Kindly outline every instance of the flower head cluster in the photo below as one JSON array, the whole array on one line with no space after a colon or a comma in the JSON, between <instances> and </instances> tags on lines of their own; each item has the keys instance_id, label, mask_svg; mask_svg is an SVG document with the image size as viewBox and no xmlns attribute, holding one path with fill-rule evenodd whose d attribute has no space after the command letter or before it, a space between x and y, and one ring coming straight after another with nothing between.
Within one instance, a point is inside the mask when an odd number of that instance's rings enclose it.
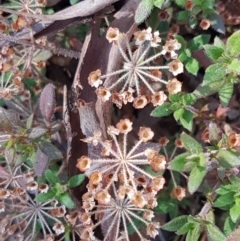
<instances>
[{"instance_id":1,"label":"flower head cluster","mask_svg":"<svg viewBox=\"0 0 240 241\"><path fill-rule=\"evenodd\" d=\"M157 173L158 171L165 170L166 164L166 160L165 156L158 154L158 144L150 143L146 143L153 138L154 134L150 128L141 127L138 133L139 139L129 151L127 145L127 138L128 134L132 129L132 122L127 119L121 119L115 127L111 125L108 129L108 133L112 140L102 140L101 131L95 131L94 136L82 140L93 145L100 152L99 157L92 157L83 156L78 159L77 167L89 177L89 182L87 186L88 191L83 197L83 207L87 213L91 211L96 207L101 209L101 213L103 208L110 211L109 216L119 221L111 221L116 223L110 227L118 231L114 240L119 240L117 236L120 235L119 228L115 229L114 225L120 226L120 222L129 222L137 231L137 229L130 219L136 216L132 211L140 211L152 213L149 209L157 206L156 196L157 192L162 189L165 183L165 179L158 174L152 175L144 169L149 165L153 171ZM88 238L82 238L85 240L91 240L91 235L93 235L93 230L97 225L89 224L85 231L89 234ZM154 225L150 220L146 221L143 217L139 219L148 226L147 230ZM157 233L155 231L147 232L150 236L154 237ZM123 234L128 237L125 223ZM109 228L108 234L104 240L108 240L107 236L112 232ZM141 234L137 232L142 241L144 240ZM104 223L101 219L99 222ZM97 201L98 205L94 202Z\"/></svg>"},{"instance_id":2,"label":"flower head cluster","mask_svg":"<svg viewBox=\"0 0 240 241\"><path fill-rule=\"evenodd\" d=\"M162 78L163 73L161 71L167 70L175 76L183 72L183 64L176 59L177 55L176 50L179 50L181 46L177 41L171 39L165 43L161 50L158 45L161 41L158 31L152 33L151 28L141 31L136 32L134 35L136 50L134 50L127 37L125 34L119 32L119 30L115 28L109 28L106 37L110 43L112 42L117 45L123 59L123 64L122 69L116 71L102 76L100 69L94 71L89 74L88 81L91 86L97 88L96 92L99 98L103 101L108 101L112 96L112 100L120 109L123 103L134 102L134 108L143 108L148 102L147 98L143 95L144 88L146 89L144 94L151 93L151 101L155 106L163 104L167 98L163 91L159 91L159 87L155 88L155 83L167 85L171 83L164 80ZM159 58L166 55L174 60L164 65L158 65ZM105 86L103 80L110 77L115 77L114 83L109 86ZM178 80L178 84L173 92L179 92L181 89L181 84ZM127 49L127 53L123 50L125 45ZM138 103L141 98L140 104Z\"/></svg>"}]
</instances>

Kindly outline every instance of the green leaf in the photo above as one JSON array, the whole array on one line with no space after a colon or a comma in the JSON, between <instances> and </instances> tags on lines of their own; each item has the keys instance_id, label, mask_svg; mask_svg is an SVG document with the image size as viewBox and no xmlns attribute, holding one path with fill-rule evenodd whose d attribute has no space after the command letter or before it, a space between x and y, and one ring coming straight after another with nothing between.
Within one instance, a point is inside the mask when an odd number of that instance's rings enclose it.
<instances>
[{"instance_id":1,"label":"green leaf","mask_svg":"<svg viewBox=\"0 0 240 241\"><path fill-rule=\"evenodd\" d=\"M240 30L239 30L235 32L227 39L226 47L227 45L227 50L231 56L235 56L240 54Z\"/></svg>"},{"instance_id":2,"label":"green leaf","mask_svg":"<svg viewBox=\"0 0 240 241\"><path fill-rule=\"evenodd\" d=\"M161 9L162 6L164 2L164 0L155 0L154 4L156 7Z\"/></svg>"},{"instance_id":3,"label":"green leaf","mask_svg":"<svg viewBox=\"0 0 240 241\"><path fill-rule=\"evenodd\" d=\"M231 83L224 83L219 90L219 95L220 101L222 106L225 107L228 105L229 101L232 96L233 92L233 84Z\"/></svg>"},{"instance_id":4,"label":"green leaf","mask_svg":"<svg viewBox=\"0 0 240 241\"><path fill-rule=\"evenodd\" d=\"M206 69L203 81L204 84L207 84L221 79L225 77L226 75L226 68L222 65L224 64L217 63L212 65L211 65Z\"/></svg>"},{"instance_id":5,"label":"green leaf","mask_svg":"<svg viewBox=\"0 0 240 241\"><path fill-rule=\"evenodd\" d=\"M47 169L44 174L45 176L45 177L50 184L54 185L59 182L58 178L54 172L49 169Z\"/></svg>"},{"instance_id":6,"label":"green leaf","mask_svg":"<svg viewBox=\"0 0 240 241\"><path fill-rule=\"evenodd\" d=\"M168 99L169 97L169 99L172 103L176 102L179 103L181 99L182 93L180 92L176 94L169 94Z\"/></svg>"},{"instance_id":7,"label":"green leaf","mask_svg":"<svg viewBox=\"0 0 240 241\"><path fill-rule=\"evenodd\" d=\"M188 94L190 99L192 99L193 103L197 100L197 99L206 97L215 93L219 91L220 87L225 83L225 79L222 79L224 80L212 82L208 84L200 84L195 91L190 94Z\"/></svg>"},{"instance_id":8,"label":"green leaf","mask_svg":"<svg viewBox=\"0 0 240 241\"><path fill-rule=\"evenodd\" d=\"M190 156L189 155L189 153L182 153L182 154L175 156L169 164L168 169L175 171L182 172L185 164L186 164L186 157Z\"/></svg>"},{"instance_id":9,"label":"green leaf","mask_svg":"<svg viewBox=\"0 0 240 241\"><path fill-rule=\"evenodd\" d=\"M159 203L158 201L158 205L155 209L154 207L154 212L159 213L169 213L176 205L177 204L167 201L162 201L162 199Z\"/></svg>"},{"instance_id":10,"label":"green leaf","mask_svg":"<svg viewBox=\"0 0 240 241\"><path fill-rule=\"evenodd\" d=\"M205 221L205 227L208 235L212 241L224 241L226 239L225 235L221 232L219 228L213 224L208 222L206 223Z\"/></svg>"},{"instance_id":11,"label":"green leaf","mask_svg":"<svg viewBox=\"0 0 240 241\"><path fill-rule=\"evenodd\" d=\"M202 152L202 146L193 138L187 134L186 133L182 133L181 136L181 140L184 146L191 154L200 153Z\"/></svg>"},{"instance_id":12,"label":"green leaf","mask_svg":"<svg viewBox=\"0 0 240 241\"><path fill-rule=\"evenodd\" d=\"M150 115L154 117L162 117L170 115L173 111L170 108L170 106L173 104L169 103L165 102L167 103L165 103L162 105L157 107L152 111Z\"/></svg>"},{"instance_id":13,"label":"green leaf","mask_svg":"<svg viewBox=\"0 0 240 241\"><path fill-rule=\"evenodd\" d=\"M177 12L175 17L177 21L182 22L187 22L188 21L190 16L190 12L188 11L179 11Z\"/></svg>"},{"instance_id":14,"label":"green leaf","mask_svg":"<svg viewBox=\"0 0 240 241\"><path fill-rule=\"evenodd\" d=\"M191 194L193 194L199 187L202 182L202 181L205 176L207 172L205 167L195 166L191 171L189 176L188 185L188 189Z\"/></svg>"},{"instance_id":15,"label":"green leaf","mask_svg":"<svg viewBox=\"0 0 240 241\"><path fill-rule=\"evenodd\" d=\"M198 241L201 233L200 230L200 224L197 225L193 228L189 230L188 235L187 233L186 241Z\"/></svg>"},{"instance_id":16,"label":"green leaf","mask_svg":"<svg viewBox=\"0 0 240 241\"><path fill-rule=\"evenodd\" d=\"M180 7L184 8L186 3L186 1L184 0L175 0L175 3Z\"/></svg>"},{"instance_id":17,"label":"green leaf","mask_svg":"<svg viewBox=\"0 0 240 241\"><path fill-rule=\"evenodd\" d=\"M45 202L53 198L55 195L56 193L52 190L54 189L49 189L47 193L40 193L35 197L35 201L38 202Z\"/></svg>"},{"instance_id":18,"label":"green leaf","mask_svg":"<svg viewBox=\"0 0 240 241\"><path fill-rule=\"evenodd\" d=\"M222 149L220 149L216 156L217 159L220 165L221 166L225 168L229 168L236 167L240 166L240 159L238 155L236 155L229 151Z\"/></svg>"},{"instance_id":19,"label":"green leaf","mask_svg":"<svg viewBox=\"0 0 240 241\"><path fill-rule=\"evenodd\" d=\"M174 37L181 45L180 51L181 50L186 48L186 44L184 38L183 37L179 35L175 35Z\"/></svg>"},{"instance_id":20,"label":"green leaf","mask_svg":"<svg viewBox=\"0 0 240 241\"><path fill-rule=\"evenodd\" d=\"M224 50L225 49L225 45L222 40L218 37L216 36L214 39L214 46L215 46Z\"/></svg>"},{"instance_id":21,"label":"green leaf","mask_svg":"<svg viewBox=\"0 0 240 241\"><path fill-rule=\"evenodd\" d=\"M75 187L79 185L84 181L85 177L85 175L83 174L80 174L73 176L69 179L68 184L67 184L69 188Z\"/></svg>"},{"instance_id":22,"label":"green leaf","mask_svg":"<svg viewBox=\"0 0 240 241\"><path fill-rule=\"evenodd\" d=\"M233 230L237 227L237 223L232 222L231 218L228 216L225 221L224 224L224 234L227 236L231 234Z\"/></svg>"},{"instance_id":23,"label":"green leaf","mask_svg":"<svg viewBox=\"0 0 240 241\"><path fill-rule=\"evenodd\" d=\"M76 206L75 205L68 193L65 193L61 195L57 198L60 203L70 209L72 209Z\"/></svg>"},{"instance_id":24,"label":"green leaf","mask_svg":"<svg viewBox=\"0 0 240 241\"><path fill-rule=\"evenodd\" d=\"M227 67L229 71L235 73L236 72L239 76L240 72L240 61L237 59L233 59L232 61Z\"/></svg>"},{"instance_id":25,"label":"green leaf","mask_svg":"<svg viewBox=\"0 0 240 241\"><path fill-rule=\"evenodd\" d=\"M184 112L184 110L185 109L181 108L177 110L176 110L173 115L176 121L180 120L180 119L182 116Z\"/></svg>"},{"instance_id":26,"label":"green leaf","mask_svg":"<svg viewBox=\"0 0 240 241\"><path fill-rule=\"evenodd\" d=\"M197 75L199 68L199 64L197 60L193 58L188 58L186 64L185 63L185 68L186 68L188 72L194 75Z\"/></svg>"},{"instance_id":27,"label":"green leaf","mask_svg":"<svg viewBox=\"0 0 240 241\"><path fill-rule=\"evenodd\" d=\"M138 24L142 23L150 14L154 6L154 4L155 0L142 0L138 6L135 13L135 22Z\"/></svg>"},{"instance_id":28,"label":"green leaf","mask_svg":"<svg viewBox=\"0 0 240 241\"><path fill-rule=\"evenodd\" d=\"M190 131L192 130L193 122L193 116L191 112L187 110L185 110L183 114L180 118L180 122L184 128L185 128Z\"/></svg>"},{"instance_id":29,"label":"green leaf","mask_svg":"<svg viewBox=\"0 0 240 241\"><path fill-rule=\"evenodd\" d=\"M181 228L177 230L176 234L178 235L182 235L186 233L193 228L194 228L194 225L191 223L188 222L184 224Z\"/></svg>"},{"instance_id":30,"label":"green leaf","mask_svg":"<svg viewBox=\"0 0 240 241\"><path fill-rule=\"evenodd\" d=\"M207 44L207 45L204 46L204 49L206 54L208 58L215 62L216 61L217 61L219 57L223 54L224 51L225 50L219 47L215 47L217 46Z\"/></svg>"},{"instance_id":31,"label":"green leaf","mask_svg":"<svg viewBox=\"0 0 240 241\"><path fill-rule=\"evenodd\" d=\"M218 208L225 207L228 205L232 204L234 200L233 197L234 197L234 193L230 192L227 193L223 195L218 197L214 203L214 207L220 207Z\"/></svg>"},{"instance_id":32,"label":"green leaf","mask_svg":"<svg viewBox=\"0 0 240 241\"><path fill-rule=\"evenodd\" d=\"M240 217L240 206L236 204L234 205L230 208L230 213L229 211L231 219L235 224L239 219Z\"/></svg>"},{"instance_id":33,"label":"green leaf","mask_svg":"<svg viewBox=\"0 0 240 241\"><path fill-rule=\"evenodd\" d=\"M201 49L204 47L202 46L208 43L210 39L210 35L208 35L202 34L204 35L199 35L190 40L188 44L188 48L192 51L196 51Z\"/></svg>"},{"instance_id":34,"label":"green leaf","mask_svg":"<svg viewBox=\"0 0 240 241\"><path fill-rule=\"evenodd\" d=\"M180 216L175 218L169 222L163 225L161 228L164 230L173 232L178 230L179 229L185 224L186 224L188 220L188 216L186 215L182 215L184 216Z\"/></svg>"}]
</instances>

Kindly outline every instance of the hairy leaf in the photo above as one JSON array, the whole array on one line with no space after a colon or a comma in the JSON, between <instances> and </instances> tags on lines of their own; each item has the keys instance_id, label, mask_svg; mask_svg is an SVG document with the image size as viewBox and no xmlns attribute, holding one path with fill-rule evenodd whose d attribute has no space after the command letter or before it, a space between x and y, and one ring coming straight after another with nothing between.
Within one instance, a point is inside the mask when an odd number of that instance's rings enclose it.
<instances>
[{"instance_id":1,"label":"hairy leaf","mask_svg":"<svg viewBox=\"0 0 240 241\"><path fill-rule=\"evenodd\" d=\"M210 39L210 35L202 34L204 35L199 35L190 40L188 44L188 48L192 51L196 51L201 49L204 47L202 46L208 43Z\"/></svg>"},{"instance_id":2,"label":"hairy leaf","mask_svg":"<svg viewBox=\"0 0 240 241\"><path fill-rule=\"evenodd\" d=\"M186 157L190 156L189 155L189 153L183 153L181 154L180 154L174 157L170 163L169 164L168 168L171 170L180 172L183 171L184 166L186 163Z\"/></svg>"},{"instance_id":3,"label":"hairy leaf","mask_svg":"<svg viewBox=\"0 0 240 241\"><path fill-rule=\"evenodd\" d=\"M176 231L181 228L184 224L186 224L188 220L188 216L186 215L182 215L184 216L180 216L175 218L169 222L165 224L161 227L164 231L165 230L173 232Z\"/></svg>"},{"instance_id":4,"label":"hairy leaf","mask_svg":"<svg viewBox=\"0 0 240 241\"><path fill-rule=\"evenodd\" d=\"M63 205L70 209L72 209L76 206L75 205L68 193L65 193L61 195L58 197L59 202Z\"/></svg>"},{"instance_id":5,"label":"hairy leaf","mask_svg":"<svg viewBox=\"0 0 240 241\"><path fill-rule=\"evenodd\" d=\"M238 155L236 155L229 151L222 149L220 149L216 156L217 159L220 165L225 168L230 168L240 166L240 159Z\"/></svg>"},{"instance_id":6,"label":"hairy leaf","mask_svg":"<svg viewBox=\"0 0 240 241\"><path fill-rule=\"evenodd\" d=\"M216 61L217 61L220 56L221 58L222 53L223 55L224 49L216 46L207 44L207 45L204 46L204 49L206 54L208 58L215 62Z\"/></svg>"},{"instance_id":7,"label":"hairy leaf","mask_svg":"<svg viewBox=\"0 0 240 241\"><path fill-rule=\"evenodd\" d=\"M182 133L184 134L181 134L181 140L184 146L189 152L193 154L196 153L201 153L202 151L202 146L193 138L187 134L186 133Z\"/></svg>"},{"instance_id":8,"label":"hairy leaf","mask_svg":"<svg viewBox=\"0 0 240 241\"><path fill-rule=\"evenodd\" d=\"M224 68L223 64L217 63L215 64L214 64L210 66L206 69L203 81L204 84L208 84L215 81L220 80L226 76L226 68Z\"/></svg>"},{"instance_id":9,"label":"hairy leaf","mask_svg":"<svg viewBox=\"0 0 240 241\"><path fill-rule=\"evenodd\" d=\"M35 201L38 202L43 202L47 201L51 199L55 196L55 192L54 191L50 189L47 193L40 193L36 196Z\"/></svg>"},{"instance_id":10,"label":"hairy leaf","mask_svg":"<svg viewBox=\"0 0 240 241\"><path fill-rule=\"evenodd\" d=\"M235 56L239 54L240 54L240 30L239 30L235 32L227 39L227 50L230 54L231 56Z\"/></svg>"},{"instance_id":11,"label":"hairy leaf","mask_svg":"<svg viewBox=\"0 0 240 241\"><path fill-rule=\"evenodd\" d=\"M155 0L142 0L139 5L135 13L135 22L138 24L142 23L150 14L154 6L154 4Z\"/></svg>"},{"instance_id":12,"label":"hairy leaf","mask_svg":"<svg viewBox=\"0 0 240 241\"><path fill-rule=\"evenodd\" d=\"M225 107L228 105L229 101L232 96L233 92L233 84L231 83L224 83L219 90L219 95L220 101L222 106Z\"/></svg>"},{"instance_id":13,"label":"hairy leaf","mask_svg":"<svg viewBox=\"0 0 240 241\"><path fill-rule=\"evenodd\" d=\"M156 117L162 117L170 115L170 114L174 111L170 109L170 106L173 104L169 103L165 103L162 105L157 107L151 112L151 116Z\"/></svg>"},{"instance_id":14,"label":"hairy leaf","mask_svg":"<svg viewBox=\"0 0 240 241\"><path fill-rule=\"evenodd\" d=\"M193 194L199 187L202 182L202 181L205 176L207 172L205 167L195 166L191 171L189 176L188 185L188 189L191 194Z\"/></svg>"},{"instance_id":15,"label":"hairy leaf","mask_svg":"<svg viewBox=\"0 0 240 241\"><path fill-rule=\"evenodd\" d=\"M218 227L211 223L207 222L205 225L206 230L208 235L212 241L225 241L226 237L225 236Z\"/></svg>"},{"instance_id":16,"label":"hairy leaf","mask_svg":"<svg viewBox=\"0 0 240 241\"><path fill-rule=\"evenodd\" d=\"M71 187L75 187L79 185L84 181L85 175L83 174L80 174L73 176L69 179L68 183L68 187L73 188Z\"/></svg>"}]
</instances>

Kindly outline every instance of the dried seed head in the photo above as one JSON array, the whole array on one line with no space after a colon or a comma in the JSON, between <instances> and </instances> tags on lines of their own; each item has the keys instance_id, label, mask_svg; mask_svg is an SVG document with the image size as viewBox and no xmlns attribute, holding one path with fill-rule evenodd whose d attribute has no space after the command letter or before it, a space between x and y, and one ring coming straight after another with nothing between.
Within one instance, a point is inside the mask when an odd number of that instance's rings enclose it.
<instances>
[{"instance_id":1,"label":"dried seed head","mask_svg":"<svg viewBox=\"0 0 240 241\"><path fill-rule=\"evenodd\" d=\"M77 159L77 163L76 166L81 172L85 172L90 166L91 164L91 160L86 156L82 156L82 157Z\"/></svg>"},{"instance_id":2,"label":"dried seed head","mask_svg":"<svg viewBox=\"0 0 240 241\"><path fill-rule=\"evenodd\" d=\"M37 67L42 69L43 68L46 66L46 62L44 61L38 61L37 63Z\"/></svg>"},{"instance_id":3,"label":"dried seed head","mask_svg":"<svg viewBox=\"0 0 240 241\"><path fill-rule=\"evenodd\" d=\"M147 203L143 196L141 192L137 192L132 196L131 201L135 207L139 208L143 208Z\"/></svg>"},{"instance_id":4,"label":"dried seed head","mask_svg":"<svg viewBox=\"0 0 240 241\"><path fill-rule=\"evenodd\" d=\"M170 80L166 86L168 90L169 93L172 94L176 94L180 92L181 92L182 84L182 83L175 78L171 80L171 82Z\"/></svg>"},{"instance_id":5,"label":"dried seed head","mask_svg":"<svg viewBox=\"0 0 240 241\"><path fill-rule=\"evenodd\" d=\"M100 204L106 205L110 203L111 199L111 197L108 192L107 190L100 190L100 191L96 193L95 198L98 202Z\"/></svg>"},{"instance_id":6,"label":"dried seed head","mask_svg":"<svg viewBox=\"0 0 240 241\"><path fill-rule=\"evenodd\" d=\"M158 202L157 202L156 198L152 198L148 200L147 203L147 207L151 209L153 209L158 206Z\"/></svg>"},{"instance_id":7,"label":"dried seed head","mask_svg":"<svg viewBox=\"0 0 240 241\"><path fill-rule=\"evenodd\" d=\"M170 29L171 30L169 30L172 35L178 34L179 32L179 25L175 24L173 24Z\"/></svg>"},{"instance_id":8,"label":"dried seed head","mask_svg":"<svg viewBox=\"0 0 240 241\"><path fill-rule=\"evenodd\" d=\"M167 99L167 97L163 91L159 91L161 92L156 93L151 96L151 102L153 105L154 106L161 106Z\"/></svg>"},{"instance_id":9,"label":"dried seed head","mask_svg":"<svg viewBox=\"0 0 240 241\"><path fill-rule=\"evenodd\" d=\"M93 171L89 177L89 182L95 185L99 184L102 180L102 174L100 172L96 171L94 173Z\"/></svg>"},{"instance_id":10,"label":"dried seed head","mask_svg":"<svg viewBox=\"0 0 240 241\"><path fill-rule=\"evenodd\" d=\"M122 107L123 99L122 95L117 93L118 92L114 92L112 95L112 101L115 105L116 103L116 105L120 110Z\"/></svg>"},{"instance_id":11,"label":"dried seed head","mask_svg":"<svg viewBox=\"0 0 240 241\"><path fill-rule=\"evenodd\" d=\"M183 64L179 61L178 60L174 60L168 64L169 68L169 71L175 76L179 74L184 72L184 68Z\"/></svg>"},{"instance_id":12,"label":"dried seed head","mask_svg":"<svg viewBox=\"0 0 240 241\"><path fill-rule=\"evenodd\" d=\"M209 132L207 128L201 135L201 139L205 142L209 142L210 141L209 138Z\"/></svg>"},{"instance_id":13,"label":"dried seed head","mask_svg":"<svg viewBox=\"0 0 240 241\"><path fill-rule=\"evenodd\" d=\"M138 109L142 109L143 108L147 105L148 101L146 97L142 95L143 96L138 96L138 97L134 99L134 103L133 104L134 108Z\"/></svg>"},{"instance_id":14,"label":"dried seed head","mask_svg":"<svg viewBox=\"0 0 240 241\"><path fill-rule=\"evenodd\" d=\"M107 32L106 35L107 40L111 43L111 42L119 40L120 34L119 30L118 28L114 28L110 27Z\"/></svg>"},{"instance_id":15,"label":"dried seed head","mask_svg":"<svg viewBox=\"0 0 240 241\"><path fill-rule=\"evenodd\" d=\"M183 144L180 138L177 138L174 143L176 147L181 148L183 148Z\"/></svg>"},{"instance_id":16,"label":"dried seed head","mask_svg":"<svg viewBox=\"0 0 240 241\"><path fill-rule=\"evenodd\" d=\"M59 222L57 223L55 223L53 227L53 229L57 235L61 235L59 234L64 233L65 229L63 224Z\"/></svg>"},{"instance_id":17,"label":"dried seed head","mask_svg":"<svg viewBox=\"0 0 240 241\"><path fill-rule=\"evenodd\" d=\"M165 45L163 47L162 53L165 54L169 53L170 55L169 57L173 58L171 59L175 59L177 58L177 54L176 54L175 50L179 50L181 48L181 44L175 39L171 39L167 41L166 41Z\"/></svg>"},{"instance_id":18,"label":"dried seed head","mask_svg":"<svg viewBox=\"0 0 240 241\"><path fill-rule=\"evenodd\" d=\"M161 155L157 155L159 156L155 156L151 159L150 160L150 165L153 171L157 172L161 170L165 170L166 168L166 160L165 156Z\"/></svg>"},{"instance_id":19,"label":"dried seed head","mask_svg":"<svg viewBox=\"0 0 240 241\"><path fill-rule=\"evenodd\" d=\"M150 26L149 28L145 30L145 29L141 31L138 31L134 33L134 36L136 40L136 45L139 45L146 41L146 40L151 41L152 39L152 30Z\"/></svg>"},{"instance_id":20,"label":"dried seed head","mask_svg":"<svg viewBox=\"0 0 240 241\"><path fill-rule=\"evenodd\" d=\"M83 223L85 225L90 225L92 222L91 218L91 214L87 213L82 213L79 215L81 223Z\"/></svg>"},{"instance_id":21,"label":"dried seed head","mask_svg":"<svg viewBox=\"0 0 240 241\"><path fill-rule=\"evenodd\" d=\"M95 90L97 91L95 91L99 99L100 99L104 102L108 101L110 99L111 95L110 91L108 91L108 90L101 87L97 89Z\"/></svg>"},{"instance_id":22,"label":"dried seed head","mask_svg":"<svg viewBox=\"0 0 240 241\"><path fill-rule=\"evenodd\" d=\"M129 102L133 102L134 101L134 97L133 96L134 90L130 88L128 90L123 92L121 95L123 103L126 104Z\"/></svg>"},{"instance_id":23,"label":"dried seed head","mask_svg":"<svg viewBox=\"0 0 240 241\"><path fill-rule=\"evenodd\" d=\"M238 134L233 133L231 134L227 137L227 143L230 148L234 148L240 145L240 135Z\"/></svg>"},{"instance_id":24,"label":"dried seed head","mask_svg":"<svg viewBox=\"0 0 240 241\"><path fill-rule=\"evenodd\" d=\"M162 21L166 21L168 19L169 15L167 11L165 10L160 10L159 14L158 15L159 20Z\"/></svg>"},{"instance_id":25,"label":"dried seed head","mask_svg":"<svg viewBox=\"0 0 240 241\"><path fill-rule=\"evenodd\" d=\"M101 73L100 69L97 70L90 73L88 78L88 82L91 87L95 87L97 88L104 82L99 78L101 77Z\"/></svg>"},{"instance_id":26,"label":"dried seed head","mask_svg":"<svg viewBox=\"0 0 240 241\"><path fill-rule=\"evenodd\" d=\"M33 182L28 182L26 185L27 190L34 191L38 189L38 183L35 181L31 181Z\"/></svg>"},{"instance_id":27,"label":"dried seed head","mask_svg":"<svg viewBox=\"0 0 240 241\"><path fill-rule=\"evenodd\" d=\"M152 218L154 218L154 212L150 210L145 210L143 214L143 218L146 220L151 222Z\"/></svg>"},{"instance_id":28,"label":"dried seed head","mask_svg":"<svg viewBox=\"0 0 240 241\"><path fill-rule=\"evenodd\" d=\"M185 4L185 8L187 11L191 11L193 7L193 5L192 0L187 0Z\"/></svg>"},{"instance_id":29,"label":"dried seed head","mask_svg":"<svg viewBox=\"0 0 240 241\"><path fill-rule=\"evenodd\" d=\"M47 184L43 183L42 183L38 185L38 190L42 193L47 193L47 192L49 188L49 186Z\"/></svg>"},{"instance_id":30,"label":"dried seed head","mask_svg":"<svg viewBox=\"0 0 240 241\"><path fill-rule=\"evenodd\" d=\"M163 189L165 182L166 182L164 178L162 177L155 177L152 181L151 186L154 191L158 191L162 189Z\"/></svg>"},{"instance_id":31,"label":"dried seed head","mask_svg":"<svg viewBox=\"0 0 240 241\"><path fill-rule=\"evenodd\" d=\"M6 199L10 196L10 192L4 189L0 189L0 200L5 199Z\"/></svg>"},{"instance_id":32,"label":"dried seed head","mask_svg":"<svg viewBox=\"0 0 240 241\"><path fill-rule=\"evenodd\" d=\"M116 127L119 131L120 133L125 134L130 133L128 132L132 131L132 125L133 123L128 119L123 119L121 120L120 120L116 126Z\"/></svg>"},{"instance_id":33,"label":"dried seed head","mask_svg":"<svg viewBox=\"0 0 240 241\"><path fill-rule=\"evenodd\" d=\"M158 230L156 230L160 228L160 224L157 222L153 222L155 223L150 223L147 227L147 235L148 235L153 238L155 238L158 234Z\"/></svg>"},{"instance_id":34,"label":"dried seed head","mask_svg":"<svg viewBox=\"0 0 240 241\"><path fill-rule=\"evenodd\" d=\"M224 11L225 11L225 4L223 2L219 2L218 4L217 2L216 9L218 13L220 13Z\"/></svg>"},{"instance_id":35,"label":"dried seed head","mask_svg":"<svg viewBox=\"0 0 240 241\"><path fill-rule=\"evenodd\" d=\"M154 135L154 132L149 128L144 127L140 127L138 134L139 138L141 141L146 142L152 139Z\"/></svg>"},{"instance_id":36,"label":"dried seed head","mask_svg":"<svg viewBox=\"0 0 240 241\"><path fill-rule=\"evenodd\" d=\"M207 19L202 19L200 23L200 26L203 30L207 30L210 26L211 25L209 20Z\"/></svg>"},{"instance_id":37,"label":"dried seed head","mask_svg":"<svg viewBox=\"0 0 240 241\"><path fill-rule=\"evenodd\" d=\"M158 141L158 143L161 145L159 146L166 147L169 141L167 137L160 137Z\"/></svg>"},{"instance_id":38,"label":"dried seed head","mask_svg":"<svg viewBox=\"0 0 240 241\"><path fill-rule=\"evenodd\" d=\"M186 195L186 190L180 186L179 186L175 188L174 188L171 193L171 195L179 201L181 201Z\"/></svg>"}]
</instances>

